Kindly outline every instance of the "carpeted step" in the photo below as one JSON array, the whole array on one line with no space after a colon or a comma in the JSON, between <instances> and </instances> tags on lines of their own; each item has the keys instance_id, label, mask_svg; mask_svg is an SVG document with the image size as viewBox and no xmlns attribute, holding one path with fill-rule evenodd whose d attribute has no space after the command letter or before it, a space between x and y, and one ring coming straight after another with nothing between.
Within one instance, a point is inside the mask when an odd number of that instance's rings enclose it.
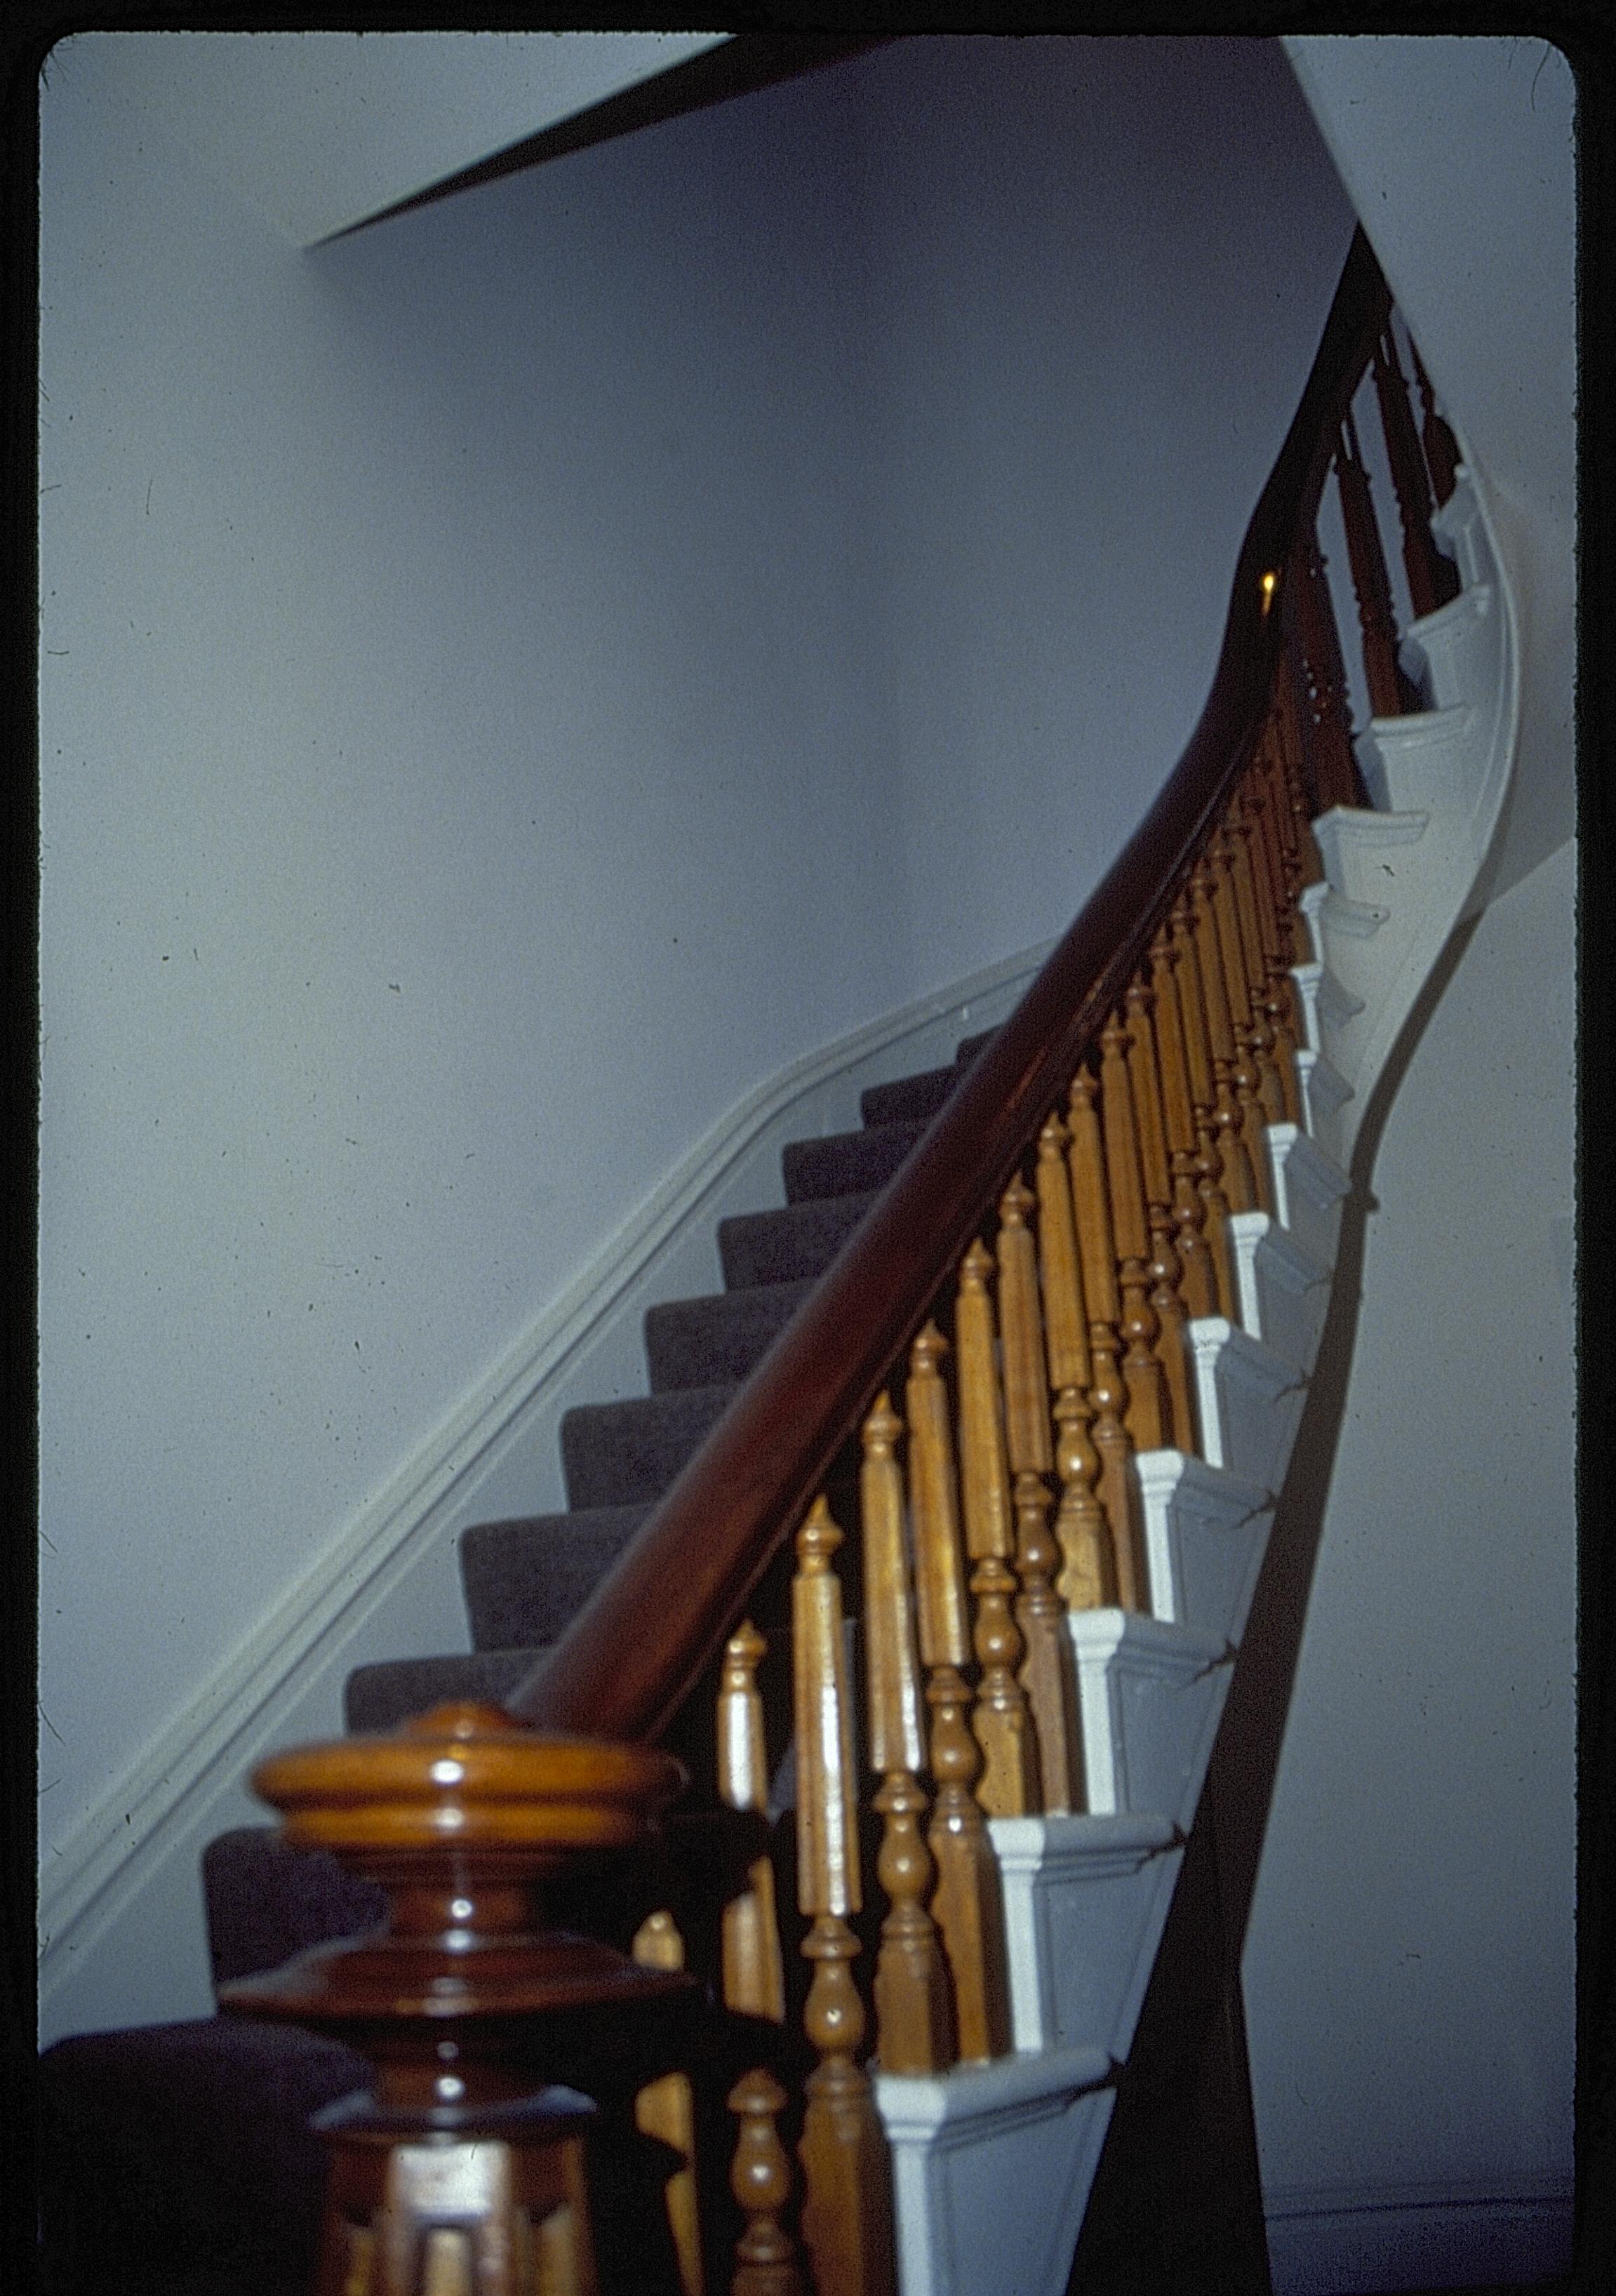
<instances>
[{"instance_id":1,"label":"carpeted step","mask_svg":"<svg viewBox=\"0 0 1616 2296\"><path fill-rule=\"evenodd\" d=\"M925 1130L925 1123L918 1120L870 1126L860 1131L809 1139L787 1144L783 1152L783 1170L787 1204L879 1190L891 1178Z\"/></svg>"},{"instance_id":2,"label":"carpeted step","mask_svg":"<svg viewBox=\"0 0 1616 2296\"><path fill-rule=\"evenodd\" d=\"M701 1298L664 1303L650 1308L645 1318L645 1345L652 1394L726 1382L739 1382L750 1373L812 1290L811 1278L793 1283L767 1284Z\"/></svg>"},{"instance_id":3,"label":"carpeted step","mask_svg":"<svg viewBox=\"0 0 1616 2296\"><path fill-rule=\"evenodd\" d=\"M937 1112L959 1081L962 1075L997 1031L989 1029L963 1039L957 1046L954 1063L866 1088L860 1096L860 1115L866 1128L903 1121L927 1122Z\"/></svg>"},{"instance_id":4,"label":"carpeted step","mask_svg":"<svg viewBox=\"0 0 1616 2296\"><path fill-rule=\"evenodd\" d=\"M734 1216L718 1223L719 1254L726 1286L730 1291L796 1281L822 1274L881 1193L836 1196L774 1210Z\"/></svg>"},{"instance_id":5,"label":"carpeted step","mask_svg":"<svg viewBox=\"0 0 1616 2296\"><path fill-rule=\"evenodd\" d=\"M630 1505L656 1499L667 1488L722 1413L736 1390L733 1382L597 1405L577 1406L564 1414L561 1426L561 1449L569 1504L574 1509Z\"/></svg>"},{"instance_id":6,"label":"carpeted step","mask_svg":"<svg viewBox=\"0 0 1616 2296\"><path fill-rule=\"evenodd\" d=\"M460 1541L460 1564L474 1652L528 1649L554 1641L644 1519L648 1507L641 1504L481 1523L466 1529Z\"/></svg>"},{"instance_id":7,"label":"carpeted step","mask_svg":"<svg viewBox=\"0 0 1616 2296\"><path fill-rule=\"evenodd\" d=\"M895 1122L927 1122L942 1104L959 1079L959 1070L956 1063L865 1088L860 1097L860 1115L865 1126L875 1127Z\"/></svg>"},{"instance_id":8,"label":"carpeted step","mask_svg":"<svg viewBox=\"0 0 1616 2296\"><path fill-rule=\"evenodd\" d=\"M500 1703L543 1653L539 1648L518 1648L406 1659L363 1666L349 1674L344 1686L344 1724L349 1734L388 1732L444 1701L466 1698Z\"/></svg>"},{"instance_id":9,"label":"carpeted step","mask_svg":"<svg viewBox=\"0 0 1616 2296\"><path fill-rule=\"evenodd\" d=\"M42 2054L35 2095L42 2287L59 2296L305 2296L314 2279L326 2162L324 2144L307 2126L311 2112L373 2081L370 2063L342 2043L293 2028L217 2017L182 2023L66 2038Z\"/></svg>"},{"instance_id":10,"label":"carpeted step","mask_svg":"<svg viewBox=\"0 0 1616 2296\"><path fill-rule=\"evenodd\" d=\"M348 1873L330 1851L293 1849L274 1825L235 1828L209 1842L201 1862L214 1984L274 1969L309 1946L376 1928L385 1917L386 1898L380 1887Z\"/></svg>"}]
</instances>

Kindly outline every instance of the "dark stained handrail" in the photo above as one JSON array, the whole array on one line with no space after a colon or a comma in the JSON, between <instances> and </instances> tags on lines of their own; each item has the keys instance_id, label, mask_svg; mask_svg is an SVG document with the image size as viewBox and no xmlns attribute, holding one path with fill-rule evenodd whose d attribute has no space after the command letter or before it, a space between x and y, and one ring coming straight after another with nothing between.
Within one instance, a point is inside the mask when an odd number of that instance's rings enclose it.
<instances>
[{"instance_id":1,"label":"dark stained handrail","mask_svg":"<svg viewBox=\"0 0 1616 2296\"><path fill-rule=\"evenodd\" d=\"M909 1158L560 1640L509 1697L510 1710L544 1727L649 1739L664 1730L716 1652L774 1554L813 1500L836 1453L883 1382L934 1295L1120 999L1172 893L1247 758L1270 692L1283 618L1265 597L1262 578L1287 568L1297 536L1314 521L1341 422L1390 307L1387 286L1361 229L1355 237L1304 395L1241 548L1220 659L1206 705L1184 756L1136 832L1009 1018L940 1110Z\"/></svg>"}]
</instances>

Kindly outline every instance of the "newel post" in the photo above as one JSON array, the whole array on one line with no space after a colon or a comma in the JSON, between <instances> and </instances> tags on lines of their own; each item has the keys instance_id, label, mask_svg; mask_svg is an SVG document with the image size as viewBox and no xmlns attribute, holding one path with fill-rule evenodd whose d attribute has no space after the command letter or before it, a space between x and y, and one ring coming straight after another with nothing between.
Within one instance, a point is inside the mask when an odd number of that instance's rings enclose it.
<instances>
[{"instance_id":1,"label":"newel post","mask_svg":"<svg viewBox=\"0 0 1616 2296\"><path fill-rule=\"evenodd\" d=\"M546 1922L542 1890L587 1861L642 1845L685 1778L672 1757L641 1747L539 1734L496 1707L462 1701L439 1707L394 1734L296 1750L267 1759L253 1775L256 1792L280 1811L288 1841L327 1851L389 1893L388 1921L379 1932L312 1948L276 1971L220 1988L225 2012L310 2026L342 2038L374 2062L374 2092L341 2100L317 2119L331 2151L317 2296L595 2296L599 2215L588 2207L587 2142L595 2104L557 2080L576 2056L580 2019L628 2063L654 2043L651 2018L690 1981Z\"/></svg>"}]
</instances>

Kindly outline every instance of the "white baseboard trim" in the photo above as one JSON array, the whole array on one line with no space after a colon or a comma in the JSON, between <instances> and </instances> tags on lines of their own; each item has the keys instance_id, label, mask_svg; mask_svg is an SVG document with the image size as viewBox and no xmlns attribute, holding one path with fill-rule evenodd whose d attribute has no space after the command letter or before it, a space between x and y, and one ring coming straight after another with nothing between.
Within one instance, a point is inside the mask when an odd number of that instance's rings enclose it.
<instances>
[{"instance_id":1,"label":"white baseboard trim","mask_svg":"<svg viewBox=\"0 0 1616 2296\"><path fill-rule=\"evenodd\" d=\"M787 1137L857 1123L857 1095L867 1085L952 1059L955 1037L994 1025L1007 1014L1054 944L1042 943L923 997L787 1065L723 1115L597 1250L581 1272L346 1525L64 1837L42 1846L39 1889L41 2033L73 2030L64 1990L142 1897L171 1906L185 1892L161 1867L176 1856L193 1862L215 1805L239 1824L246 1769L324 1695L331 1713L357 1637L386 1610L412 1621L453 1611L444 1546L469 1520L561 1505L554 1433L562 1408L594 1395L576 1391L580 1374L638 1362L638 1318L651 1300L713 1285L700 1271L712 1259L712 1229L721 1216L779 1201L778 1149ZM94 2014L113 2022L195 2013L199 1945L188 1945L194 1968L168 1994L148 1980L120 2017L98 1995ZM161 1964L160 1942L131 1939L125 1966ZM442 1582L424 1595L407 1585L426 1572ZM440 1630L466 1644L463 1618Z\"/></svg>"},{"instance_id":2,"label":"white baseboard trim","mask_svg":"<svg viewBox=\"0 0 1616 2296\"><path fill-rule=\"evenodd\" d=\"M1264 2197L1273 2296L1374 2296L1375 2292L1527 2284L1566 2273L1571 2266L1573 2194L1571 2178L1522 2177L1435 2185L1336 2186L1269 2191Z\"/></svg>"}]
</instances>

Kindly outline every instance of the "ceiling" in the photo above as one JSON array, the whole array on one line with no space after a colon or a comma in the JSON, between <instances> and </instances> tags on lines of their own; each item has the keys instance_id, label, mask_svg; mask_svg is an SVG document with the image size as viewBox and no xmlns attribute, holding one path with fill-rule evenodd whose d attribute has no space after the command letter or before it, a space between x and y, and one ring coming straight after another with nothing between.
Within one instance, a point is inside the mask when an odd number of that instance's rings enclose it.
<instances>
[{"instance_id":1,"label":"ceiling","mask_svg":"<svg viewBox=\"0 0 1616 2296\"><path fill-rule=\"evenodd\" d=\"M293 242L305 246L367 219L727 40L726 33L236 32L85 32L58 45L46 61L45 74L101 75L117 53L117 89L160 134L185 149Z\"/></svg>"}]
</instances>

